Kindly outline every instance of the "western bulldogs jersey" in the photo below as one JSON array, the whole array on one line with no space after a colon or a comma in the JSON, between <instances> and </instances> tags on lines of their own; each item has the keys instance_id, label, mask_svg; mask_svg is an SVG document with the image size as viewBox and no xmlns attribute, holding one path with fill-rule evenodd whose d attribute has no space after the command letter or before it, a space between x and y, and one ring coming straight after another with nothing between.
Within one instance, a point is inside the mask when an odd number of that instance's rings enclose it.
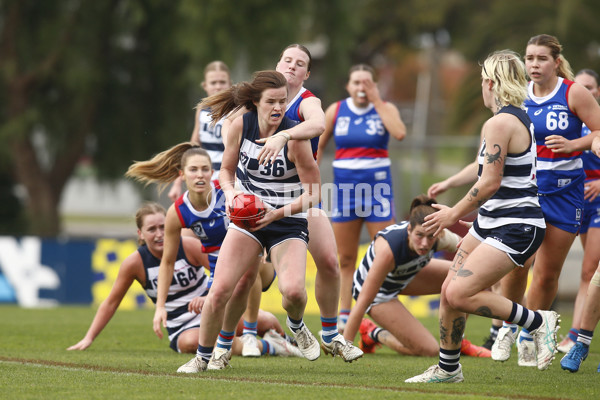
<instances>
[{"instance_id":1,"label":"western bulldogs jersey","mask_svg":"<svg viewBox=\"0 0 600 400\"><path fill-rule=\"evenodd\" d=\"M302 87L295 97L289 103L286 109L285 116L294 121L299 122L303 122L304 118L300 114L299 108L302 101L307 98L312 97L316 97L313 93L306 89L307 88ZM319 140L319 136L318 136L311 139L311 146L314 158L316 159L317 155L318 146Z\"/></svg>"},{"instance_id":2,"label":"western bulldogs jersey","mask_svg":"<svg viewBox=\"0 0 600 400\"><path fill-rule=\"evenodd\" d=\"M582 154L583 165L586 177L586 181L600 179L600 157L598 157L590 150L585 150ZM589 135L591 131L584 123L582 126L582 137Z\"/></svg>"},{"instance_id":3,"label":"western bulldogs jersey","mask_svg":"<svg viewBox=\"0 0 600 400\"><path fill-rule=\"evenodd\" d=\"M202 242L202 251L205 253L218 253L227 230L229 222L225 208L225 196L217 181L211 181L212 194L211 203L205 210L199 211L195 210L189 199L189 191L187 191L178 198L175 203L175 209L181 223L182 227L191 229Z\"/></svg>"},{"instance_id":4,"label":"western bulldogs jersey","mask_svg":"<svg viewBox=\"0 0 600 400\"><path fill-rule=\"evenodd\" d=\"M210 288L214 279L214 273L220 248L226 234L229 223L225 208L225 196L217 181L211 181L212 194L211 203L208 208L202 211L195 210L189 200L189 191L187 191L175 201L175 209L181 223L182 227L190 228L200 240L202 245L202 251L208 254L210 273L208 287Z\"/></svg>"},{"instance_id":5,"label":"western bulldogs jersey","mask_svg":"<svg viewBox=\"0 0 600 400\"><path fill-rule=\"evenodd\" d=\"M385 128L372 102L365 108L359 108L354 105L350 97L337 103L337 107L333 131L336 148L335 158L332 165L336 168L356 169L377 168L391 165L388 155L389 132Z\"/></svg>"},{"instance_id":6,"label":"western bulldogs jersey","mask_svg":"<svg viewBox=\"0 0 600 400\"><path fill-rule=\"evenodd\" d=\"M167 313L167 329L170 340L178 334L181 330L188 329L190 324L199 325L198 315L188 311L188 303L197 296L204 296L208 293L207 284L208 280L204 272L203 267L191 265L187 259L181 242L180 241L177 257L174 266L174 274L169 288L165 306ZM138 251L142 259L146 277L145 291L152 301L156 303L159 268L161 260L155 257L148 249L146 245L138 247Z\"/></svg>"},{"instance_id":7,"label":"western bulldogs jersey","mask_svg":"<svg viewBox=\"0 0 600 400\"><path fill-rule=\"evenodd\" d=\"M545 138L550 135L560 135L570 140L581 137L582 122L570 109L568 103L568 93L573 82L559 77L555 89L548 95L544 97L536 97L533 92L533 81L528 84L528 97L524 103L528 114L535 127L535 137L537 144L537 178L540 194L549 194L558 193L568 189L572 185L581 183L585 177L581 156L582 152L578 151L570 153L554 153L545 146Z\"/></svg>"},{"instance_id":8,"label":"western bulldogs jersey","mask_svg":"<svg viewBox=\"0 0 600 400\"><path fill-rule=\"evenodd\" d=\"M529 130L531 139L529 148L520 154L507 153L501 185L497 192L480 207L477 219L479 226L484 229L491 229L503 225L519 223L533 225L538 227L545 228L544 217L539 203L536 179L536 141L533 131L533 125L525 110L509 105L500 109L497 114L506 113L516 116L525 126ZM484 138L478 156L479 167L478 176L482 173L486 150L486 143Z\"/></svg>"},{"instance_id":9,"label":"western bulldogs jersey","mask_svg":"<svg viewBox=\"0 0 600 400\"><path fill-rule=\"evenodd\" d=\"M266 165L260 165L257 157L264 144L255 143L260 137L257 114L254 110L243 115L243 130L239 153L239 159L236 175L244 191L256 195L264 202L275 209L290 203L302 194L303 189L294 164L287 157L288 145L284 146L274 163L270 163ZM297 123L284 116L277 132L293 127ZM307 213L299 213L291 216L304 218Z\"/></svg>"},{"instance_id":10,"label":"western bulldogs jersey","mask_svg":"<svg viewBox=\"0 0 600 400\"><path fill-rule=\"evenodd\" d=\"M217 180L222 161L224 150L224 146L221 132L224 118L212 126L212 119L209 114L210 110L204 109L200 111L198 118L199 128L199 139L202 146L208 153L211 159L212 167L214 170L212 178L213 180Z\"/></svg>"},{"instance_id":11,"label":"western bulldogs jersey","mask_svg":"<svg viewBox=\"0 0 600 400\"><path fill-rule=\"evenodd\" d=\"M388 273L378 293L375 298L374 303L382 303L396 297L412 280L416 274L428 264L437 250L437 241L434 246L427 254L420 256L410 251L408 241L408 221L404 221L398 224L394 224L377 233L373 241L369 247L358 269L355 271L353 283L353 295L356 300L360 292L375 258L375 250L374 246L375 240L379 237L383 237L388 243L393 254L395 266L393 270Z\"/></svg>"}]
</instances>

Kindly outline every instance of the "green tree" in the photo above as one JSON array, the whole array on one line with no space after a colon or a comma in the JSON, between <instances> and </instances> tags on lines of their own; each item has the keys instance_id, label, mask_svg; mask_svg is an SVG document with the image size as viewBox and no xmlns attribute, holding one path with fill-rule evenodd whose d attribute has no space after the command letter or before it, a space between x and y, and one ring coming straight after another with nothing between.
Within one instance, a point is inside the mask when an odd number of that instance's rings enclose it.
<instances>
[{"instance_id":1,"label":"green tree","mask_svg":"<svg viewBox=\"0 0 600 400\"><path fill-rule=\"evenodd\" d=\"M251 71L274 68L280 51L288 44L313 42L320 35L332 35L331 62L321 63L329 72L337 68L352 43L352 31L343 36L333 34L345 28L344 18L350 15L350 7L342 0L328 3L315 0L292 3L252 0L237 2L218 0L197 1L193 0L111 0L96 2L77 0L49 1L5 0L0 3L0 110L3 117L0 123L1 152L5 167L25 190L25 207L29 233L52 236L61 231L58 208L63 190L82 157L91 158L99 179L110 180L120 177L133 160L146 159L162 149L189 138L193 117L193 108L201 95L198 87L205 63L219 58L229 63L237 80L248 79ZM325 25L315 16L316 12L325 15Z\"/></svg>"},{"instance_id":2,"label":"green tree","mask_svg":"<svg viewBox=\"0 0 600 400\"><path fill-rule=\"evenodd\" d=\"M182 79L187 57L172 46L174 30L170 28L178 24L177 2L135 1L116 0L96 2L70 0L45 2L21 0L1 2L0 61L0 83L2 90L0 138L7 146L2 146L2 157L8 160L13 176L26 190L26 209L29 222L28 232L40 235L55 235L61 231L58 207L63 189L81 157L86 154L91 155L102 177L120 176L132 159L142 158L188 136L180 127L189 111L186 97L187 83Z\"/></svg>"}]
</instances>

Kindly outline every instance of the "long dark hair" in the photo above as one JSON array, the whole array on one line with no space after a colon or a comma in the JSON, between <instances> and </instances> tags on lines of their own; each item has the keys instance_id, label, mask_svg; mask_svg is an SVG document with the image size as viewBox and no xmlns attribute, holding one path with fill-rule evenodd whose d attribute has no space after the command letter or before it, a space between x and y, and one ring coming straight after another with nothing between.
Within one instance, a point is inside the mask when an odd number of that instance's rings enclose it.
<instances>
[{"instance_id":1,"label":"long dark hair","mask_svg":"<svg viewBox=\"0 0 600 400\"><path fill-rule=\"evenodd\" d=\"M212 96L205 98L198 106L203 109L210 109L210 114L213 120L217 121L227 115L231 112L236 111L244 107L250 110L256 111L255 102L259 102L263 91L267 89L276 88L287 87L287 82L283 74L273 70L255 72L251 82L241 82L231 87Z\"/></svg>"}]
</instances>

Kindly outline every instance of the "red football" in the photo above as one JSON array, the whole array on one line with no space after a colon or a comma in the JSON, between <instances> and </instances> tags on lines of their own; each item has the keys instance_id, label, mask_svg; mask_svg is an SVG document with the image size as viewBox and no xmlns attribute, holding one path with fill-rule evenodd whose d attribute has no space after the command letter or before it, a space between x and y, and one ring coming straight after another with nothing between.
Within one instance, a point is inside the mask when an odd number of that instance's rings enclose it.
<instances>
[{"instance_id":1,"label":"red football","mask_svg":"<svg viewBox=\"0 0 600 400\"><path fill-rule=\"evenodd\" d=\"M261 219L262 219L266 212L266 208L263 202L256 196L252 194L240 193L233 198L232 205L230 209L230 220L238 226L244 229L250 229L256 227L256 222Z\"/></svg>"}]
</instances>

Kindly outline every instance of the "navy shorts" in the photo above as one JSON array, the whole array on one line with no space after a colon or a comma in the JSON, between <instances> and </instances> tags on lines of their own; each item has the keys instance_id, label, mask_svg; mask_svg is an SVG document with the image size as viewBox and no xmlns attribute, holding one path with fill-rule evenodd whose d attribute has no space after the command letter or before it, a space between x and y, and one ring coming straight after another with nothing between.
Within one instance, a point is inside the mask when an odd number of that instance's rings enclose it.
<instances>
[{"instance_id":1,"label":"navy shorts","mask_svg":"<svg viewBox=\"0 0 600 400\"><path fill-rule=\"evenodd\" d=\"M506 253L515 264L521 266L533 255L542 244L545 234L545 228L542 228L527 224L509 224L490 229L483 229L478 225L477 218L468 232L480 241Z\"/></svg>"},{"instance_id":2,"label":"navy shorts","mask_svg":"<svg viewBox=\"0 0 600 400\"><path fill-rule=\"evenodd\" d=\"M308 223L306 218L285 217L273 222L258 231L251 232L232 224L228 225L230 229L235 229L255 239L266 251L268 255L273 247L285 241L293 239L303 240L308 245Z\"/></svg>"}]
</instances>

